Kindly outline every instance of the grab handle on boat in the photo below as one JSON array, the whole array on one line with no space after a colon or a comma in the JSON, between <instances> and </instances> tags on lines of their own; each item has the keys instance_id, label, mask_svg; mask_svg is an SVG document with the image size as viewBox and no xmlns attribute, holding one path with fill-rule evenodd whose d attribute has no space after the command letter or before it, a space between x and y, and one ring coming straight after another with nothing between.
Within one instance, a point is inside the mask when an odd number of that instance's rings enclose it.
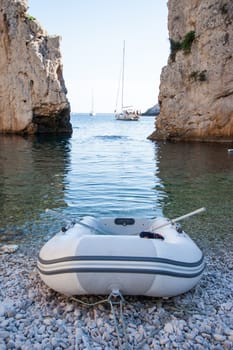
<instances>
[{"instance_id":1,"label":"grab handle on boat","mask_svg":"<svg viewBox=\"0 0 233 350\"><path fill-rule=\"evenodd\" d=\"M196 210L182 216L170 220L166 223L156 227L152 227L153 230L157 230L158 229L169 225L190 217L194 215L199 214L207 210L205 209L207 208L203 207L201 208L200 208Z\"/></svg>"}]
</instances>

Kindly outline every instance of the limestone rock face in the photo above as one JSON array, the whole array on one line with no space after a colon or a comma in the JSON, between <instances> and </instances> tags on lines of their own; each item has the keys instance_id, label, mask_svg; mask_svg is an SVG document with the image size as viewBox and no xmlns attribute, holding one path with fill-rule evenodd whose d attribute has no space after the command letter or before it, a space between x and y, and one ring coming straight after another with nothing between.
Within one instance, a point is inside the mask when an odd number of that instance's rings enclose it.
<instances>
[{"instance_id":1,"label":"limestone rock face","mask_svg":"<svg viewBox=\"0 0 233 350\"><path fill-rule=\"evenodd\" d=\"M163 68L161 75L159 99L160 107L160 114L157 118L155 132L149 137L150 139L177 140L224 141L233 141L233 4L232 0L168 0L168 24L171 52L167 66Z\"/></svg>"},{"instance_id":2,"label":"limestone rock face","mask_svg":"<svg viewBox=\"0 0 233 350\"><path fill-rule=\"evenodd\" d=\"M67 92L63 78L62 69L60 47L60 37L56 36L49 36L41 27L37 20L27 14L27 0L0 0L0 133L28 133L59 132L72 133L72 128L70 122L70 107L66 95Z\"/></svg>"}]
</instances>

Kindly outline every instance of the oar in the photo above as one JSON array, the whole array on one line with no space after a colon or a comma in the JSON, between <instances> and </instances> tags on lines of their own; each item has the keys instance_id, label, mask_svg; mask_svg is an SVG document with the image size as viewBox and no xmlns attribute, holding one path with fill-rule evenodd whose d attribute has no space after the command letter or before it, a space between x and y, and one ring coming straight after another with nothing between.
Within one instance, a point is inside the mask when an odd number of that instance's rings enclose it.
<instances>
[{"instance_id":1,"label":"oar","mask_svg":"<svg viewBox=\"0 0 233 350\"><path fill-rule=\"evenodd\" d=\"M204 212L207 209L203 207L201 208L200 208L196 210L184 215L171 220L168 221L170 222L168 222L156 227L152 227L153 230L161 228L177 222L185 219L197 214Z\"/></svg>"}]
</instances>

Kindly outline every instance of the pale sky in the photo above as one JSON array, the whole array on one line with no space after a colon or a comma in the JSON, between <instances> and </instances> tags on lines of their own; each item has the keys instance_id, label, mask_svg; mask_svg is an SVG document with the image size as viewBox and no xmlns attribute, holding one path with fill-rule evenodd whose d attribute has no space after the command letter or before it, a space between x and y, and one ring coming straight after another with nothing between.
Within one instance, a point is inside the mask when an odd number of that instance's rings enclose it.
<instances>
[{"instance_id":1,"label":"pale sky","mask_svg":"<svg viewBox=\"0 0 233 350\"><path fill-rule=\"evenodd\" d=\"M120 72L122 65L122 55L123 41L125 40L126 49L125 54L125 87L124 100L126 105L132 105L137 109L144 111L157 103L158 98L161 68L166 65L169 54L169 44L167 26L167 0L161 0L35 0L28 0L28 13L36 18L49 35L58 35L62 36L61 47L63 70L63 74L68 92L68 98L70 102L72 112L90 112L91 108L92 92L94 97L94 108L96 113L107 112L112 113L116 107L116 103Z\"/></svg>"}]
</instances>

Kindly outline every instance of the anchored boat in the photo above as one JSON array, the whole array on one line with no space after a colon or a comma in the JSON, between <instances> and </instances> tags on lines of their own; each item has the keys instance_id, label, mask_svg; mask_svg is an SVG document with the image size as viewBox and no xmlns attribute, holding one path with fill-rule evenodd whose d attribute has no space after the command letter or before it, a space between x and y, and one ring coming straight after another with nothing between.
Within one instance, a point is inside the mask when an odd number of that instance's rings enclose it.
<instances>
[{"instance_id":1,"label":"anchored boat","mask_svg":"<svg viewBox=\"0 0 233 350\"><path fill-rule=\"evenodd\" d=\"M42 279L50 288L67 295L83 295L87 294L104 295L117 291L125 295L140 295L162 297L171 297L188 291L198 283L205 268L204 258L201 251L190 237L173 221L163 218L152 219L138 218L105 218L97 219L93 217L85 217L80 221L74 224L68 229L64 228L44 245L40 251L37 266ZM192 213L200 212L202 208Z\"/></svg>"},{"instance_id":2,"label":"anchored boat","mask_svg":"<svg viewBox=\"0 0 233 350\"><path fill-rule=\"evenodd\" d=\"M137 121L140 119L140 115L138 111L133 109L133 107L131 106L125 106L124 103L124 81L125 61L125 40L123 43L123 59L122 66L121 79L121 83L120 85L119 83L119 88L121 84L121 86L121 111L119 112L117 112L118 99L118 93L117 96L116 107L115 114L115 118L116 120L127 121Z\"/></svg>"}]
</instances>

